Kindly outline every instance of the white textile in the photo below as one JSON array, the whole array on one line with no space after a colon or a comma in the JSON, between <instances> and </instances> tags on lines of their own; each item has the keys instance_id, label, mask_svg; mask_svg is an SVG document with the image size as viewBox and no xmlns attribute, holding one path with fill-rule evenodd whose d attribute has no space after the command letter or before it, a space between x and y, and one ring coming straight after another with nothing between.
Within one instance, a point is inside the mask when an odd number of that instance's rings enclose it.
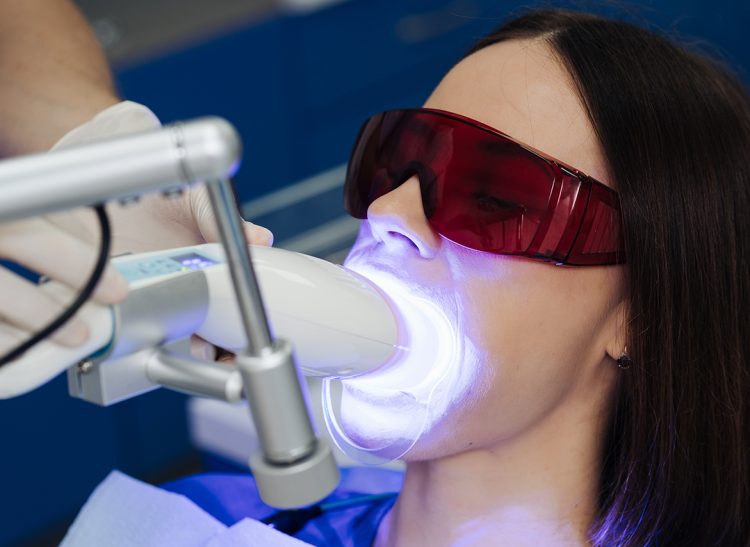
<instances>
[{"instance_id":1,"label":"white textile","mask_svg":"<svg viewBox=\"0 0 750 547\"><path fill-rule=\"evenodd\" d=\"M245 519L228 528L185 497L181 495L165 491L132 478L118 471L112 471L90 496L64 538L61 547L98 547L104 545L111 547L156 547L169 546L192 547L236 547L257 546L300 547L308 544L281 533L258 521Z\"/></svg>"}]
</instances>

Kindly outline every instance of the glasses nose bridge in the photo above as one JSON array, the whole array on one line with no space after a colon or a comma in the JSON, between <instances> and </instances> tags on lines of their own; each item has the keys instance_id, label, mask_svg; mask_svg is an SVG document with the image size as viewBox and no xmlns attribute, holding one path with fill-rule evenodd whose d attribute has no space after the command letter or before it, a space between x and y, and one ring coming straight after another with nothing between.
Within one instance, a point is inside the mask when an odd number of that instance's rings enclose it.
<instances>
[{"instance_id":1,"label":"glasses nose bridge","mask_svg":"<svg viewBox=\"0 0 750 547\"><path fill-rule=\"evenodd\" d=\"M415 179L419 189L419 194L424 215L428 219L434 215L436 207L436 176L430 166L421 161L413 160L402 168L392 187L394 190L410 180Z\"/></svg>"},{"instance_id":2,"label":"glasses nose bridge","mask_svg":"<svg viewBox=\"0 0 750 547\"><path fill-rule=\"evenodd\" d=\"M368 219L372 221L372 217L386 213L390 216L395 215L411 216L415 214L415 210L419 209L418 205L422 205L422 211L424 214L424 206L422 199L421 183L418 175L414 173L410 174L403 172L394 178L389 190L373 200L368 208L367 213Z\"/></svg>"}]
</instances>

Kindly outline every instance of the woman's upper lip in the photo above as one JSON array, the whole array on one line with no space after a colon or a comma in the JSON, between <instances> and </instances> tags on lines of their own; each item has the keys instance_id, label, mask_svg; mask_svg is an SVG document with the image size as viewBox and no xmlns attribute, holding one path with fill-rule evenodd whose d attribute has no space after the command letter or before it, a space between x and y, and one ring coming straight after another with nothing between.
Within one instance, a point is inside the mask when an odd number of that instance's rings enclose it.
<instances>
[{"instance_id":1,"label":"woman's upper lip","mask_svg":"<svg viewBox=\"0 0 750 547\"><path fill-rule=\"evenodd\" d=\"M406 270L404 263L403 256L399 259L392 254L375 251L374 246L357 252L347 260L344 265L353 269L360 267L369 268L395 274L403 274Z\"/></svg>"}]
</instances>

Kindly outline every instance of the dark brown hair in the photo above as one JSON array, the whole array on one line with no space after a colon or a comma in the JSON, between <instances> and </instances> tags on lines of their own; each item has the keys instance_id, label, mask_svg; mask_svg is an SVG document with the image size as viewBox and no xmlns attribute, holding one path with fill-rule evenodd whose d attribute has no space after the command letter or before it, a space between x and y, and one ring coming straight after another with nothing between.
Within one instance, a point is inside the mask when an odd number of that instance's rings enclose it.
<instances>
[{"instance_id":1,"label":"dark brown hair","mask_svg":"<svg viewBox=\"0 0 750 547\"><path fill-rule=\"evenodd\" d=\"M624 22L571 11L537 10L508 22L477 43L469 53L508 39L545 39L571 75L599 139L620 196L627 261L625 268L629 305L628 349L634 365L622 374L605 443L598 516L589 533L592 544L599 546L750 546L750 236L750 99L740 83L717 63L652 32Z\"/></svg>"}]
</instances>

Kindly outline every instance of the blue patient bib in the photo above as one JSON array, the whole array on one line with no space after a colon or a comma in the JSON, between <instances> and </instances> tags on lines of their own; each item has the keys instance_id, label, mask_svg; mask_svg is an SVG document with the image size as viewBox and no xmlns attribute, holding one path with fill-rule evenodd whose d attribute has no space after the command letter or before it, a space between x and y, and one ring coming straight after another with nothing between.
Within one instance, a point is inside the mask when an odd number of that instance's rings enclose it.
<instances>
[{"instance_id":1,"label":"blue patient bib","mask_svg":"<svg viewBox=\"0 0 750 547\"><path fill-rule=\"evenodd\" d=\"M260 498L254 480L250 475L229 473L212 473L192 476L162 485L166 490L184 495L210 515L227 526L231 526L245 518L261 520L275 513L277 509L265 505ZM310 520L294 537L310 544L329 547L343 546L352 547L368 547L372 545L379 525L395 502L395 497L328 512ZM365 495L399 491L402 483L402 472L376 468L351 468L342 470L342 483L324 502L340 501Z\"/></svg>"}]
</instances>

